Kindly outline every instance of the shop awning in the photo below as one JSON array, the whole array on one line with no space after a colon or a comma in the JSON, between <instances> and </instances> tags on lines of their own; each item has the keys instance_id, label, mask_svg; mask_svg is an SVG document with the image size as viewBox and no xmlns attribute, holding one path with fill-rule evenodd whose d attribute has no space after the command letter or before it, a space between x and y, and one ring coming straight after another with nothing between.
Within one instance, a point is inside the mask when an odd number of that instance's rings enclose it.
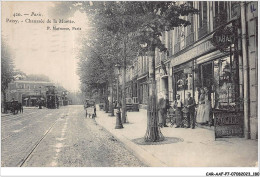
<instances>
[{"instance_id":1,"label":"shop awning","mask_svg":"<svg viewBox=\"0 0 260 177\"><path fill-rule=\"evenodd\" d=\"M36 97L32 97L29 99L38 99Z\"/></svg>"},{"instance_id":2,"label":"shop awning","mask_svg":"<svg viewBox=\"0 0 260 177\"><path fill-rule=\"evenodd\" d=\"M23 99L26 101L29 99L27 98Z\"/></svg>"},{"instance_id":3,"label":"shop awning","mask_svg":"<svg viewBox=\"0 0 260 177\"><path fill-rule=\"evenodd\" d=\"M41 100L46 100L43 98L41 98Z\"/></svg>"}]
</instances>

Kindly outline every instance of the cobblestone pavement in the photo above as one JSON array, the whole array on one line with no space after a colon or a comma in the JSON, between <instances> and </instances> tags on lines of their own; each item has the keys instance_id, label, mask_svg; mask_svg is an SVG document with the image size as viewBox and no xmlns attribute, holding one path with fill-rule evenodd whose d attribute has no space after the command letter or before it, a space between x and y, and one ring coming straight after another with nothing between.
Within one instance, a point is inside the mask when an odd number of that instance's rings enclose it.
<instances>
[{"instance_id":1,"label":"cobblestone pavement","mask_svg":"<svg viewBox=\"0 0 260 177\"><path fill-rule=\"evenodd\" d=\"M130 152L125 149L123 144L113 137L112 135L96 124L95 120L89 118L85 118L83 106L69 106L54 110L44 109L40 110L36 109L30 110L25 110L24 114L2 117L2 135L1 139L2 143L2 162L1 160L2 167L15 167L19 166L28 167L139 167L146 166Z\"/></svg>"}]
</instances>

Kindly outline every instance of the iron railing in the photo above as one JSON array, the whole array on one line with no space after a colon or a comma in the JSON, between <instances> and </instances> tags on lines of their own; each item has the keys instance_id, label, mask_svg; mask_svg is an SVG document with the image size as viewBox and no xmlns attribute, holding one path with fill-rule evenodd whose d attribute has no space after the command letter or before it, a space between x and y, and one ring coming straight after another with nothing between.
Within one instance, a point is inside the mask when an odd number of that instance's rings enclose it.
<instances>
[{"instance_id":1,"label":"iron railing","mask_svg":"<svg viewBox=\"0 0 260 177\"><path fill-rule=\"evenodd\" d=\"M208 25L207 24L209 23L205 22L204 22L202 26L198 29L198 37L200 38L207 34L208 32Z\"/></svg>"},{"instance_id":2,"label":"iron railing","mask_svg":"<svg viewBox=\"0 0 260 177\"><path fill-rule=\"evenodd\" d=\"M187 46L191 45L194 41L194 32L190 33L188 36L187 34L186 41L186 46Z\"/></svg>"},{"instance_id":3,"label":"iron railing","mask_svg":"<svg viewBox=\"0 0 260 177\"><path fill-rule=\"evenodd\" d=\"M174 54L175 54L180 51L180 42L179 42L175 44L174 47Z\"/></svg>"}]
</instances>

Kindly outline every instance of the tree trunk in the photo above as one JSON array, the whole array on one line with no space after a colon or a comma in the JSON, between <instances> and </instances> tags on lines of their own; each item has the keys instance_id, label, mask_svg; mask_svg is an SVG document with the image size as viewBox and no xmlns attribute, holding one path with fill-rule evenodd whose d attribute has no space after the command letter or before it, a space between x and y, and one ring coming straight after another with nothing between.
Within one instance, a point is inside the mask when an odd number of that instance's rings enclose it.
<instances>
[{"instance_id":1,"label":"tree trunk","mask_svg":"<svg viewBox=\"0 0 260 177\"><path fill-rule=\"evenodd\" d=\"M108 95L108 84L106 84L105 89L105 111L107 114L109 110L109 106Z\"/></svg>"},{"instance_id":2,"label":"tree trunk","mask_svg":"<svg viewBox=\"0 0 260 177\"><path fill-rule=\"evenodd\" d=\"M154 58L155 51L153 50L148 52L149 62L149 98L148 102L147 119L147 128L145 136L145 141L148 142L156 142L164 140L164 136L162 134L158 125L158 115L157 104L156 93L155 74L155 56Z\"/></svg>"},{"instance_id":3,"label":"tree trunk","mask_svg":"<svg viewBox=\"0 0 260 177\"><path fill-rule=\"evenodd\" d=\"M5 105L6 101L7 97L6 99L7 95L6 97L6 91L1 92L3 93L3 103L4 113L8 112L6 110L6 103ZM1 109L1 111L2 111L2 110Z\"/></svg>"},{"instance_id":4,"label":"tree trunk","mask_svg":"<svg viewBox=\"0 0 260 177\"><path fill-rule=\"evenodd\" d=\"M123 55L123 60L122 75L122 123L126 123L126 90L125 86L126 76L126 38L124 38L123 51L124 52Z\"/></svg>"}]
</instances>

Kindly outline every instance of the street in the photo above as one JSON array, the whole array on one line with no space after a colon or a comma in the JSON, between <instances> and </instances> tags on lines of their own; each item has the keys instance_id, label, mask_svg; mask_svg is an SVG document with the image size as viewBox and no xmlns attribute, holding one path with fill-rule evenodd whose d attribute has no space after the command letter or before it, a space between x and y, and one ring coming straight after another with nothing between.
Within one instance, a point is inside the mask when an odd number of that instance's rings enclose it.
<instances>
[{"instance_id":1,"label":"street","mask_svg":"<svg viewBox=\"0 0 260 177\"><path fill-rule=\"evenodd\" d=\"M124 148L123 144L113 137L112 135L96 124L95 120L89 118L85 118L84 110L82 105L78 105L76 106L68 106L60 107L60 109L24 109L24 114L10 115L1 117L2 135L1 140L2 146L1 151L1 166L4 167L141 167L145 165L130 152Z\"/></svg>"}]
</instances>

